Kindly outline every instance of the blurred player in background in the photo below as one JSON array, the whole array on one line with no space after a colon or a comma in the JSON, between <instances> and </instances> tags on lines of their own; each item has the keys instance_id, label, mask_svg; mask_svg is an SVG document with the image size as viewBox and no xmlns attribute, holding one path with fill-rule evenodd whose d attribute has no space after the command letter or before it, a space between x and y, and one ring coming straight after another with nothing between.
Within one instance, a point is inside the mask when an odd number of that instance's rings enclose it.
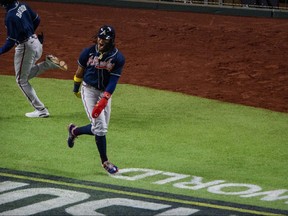
<instances>
[{"instance_id":1,"label":"blurred player in background","mask_svg":"<svg viewBox=\"0 0 288 216\"><path fill-rule=\"evenodd\" d=\"M14 59L14 66L16 77L16 81L19 87L34 109L34 111L24 114L28 117L34 118L45 117L49 117L49 113L48 110L38 97L34 89L29 82L29 80L47 70L59 68L63 70L67 70L67 66L65 62L52 55L46 56L46 60L37 64L35 63L42 57L43 48L42 44L44 39L43 33L37 36L35 32L40 23L40 17L26 4L13 0L0 0L0 4L6 10L5 23L7 31L7 38L5 44L0 49L0 55L9 51L16 45Z\"/></svg>"},{"instance_id":2,"label":"blurred player in background","mask_svg":"<svg viewBox=\"0 0 288 216\"><path fill-rule=\"evenodd\" d=\"M108 160L106 148L106 135L110 118L112 96L122 72L125 63L125 59L121 52L115 47L115 31L112 26L104 25L99 29L97 34L93 38L94 44L89 47L84 49L81 53L78 60L78 67L74 79L74 93L77 97L81 97L87 115L90 122L89 124L81 127L71 124L68 127L68 145L71 149L74 145L75 138L84 134L89 135L93 135L100 155L102 166L108 173L113 174L118 173L118 167L113 164Z\"/></svg>"}]
</instances>

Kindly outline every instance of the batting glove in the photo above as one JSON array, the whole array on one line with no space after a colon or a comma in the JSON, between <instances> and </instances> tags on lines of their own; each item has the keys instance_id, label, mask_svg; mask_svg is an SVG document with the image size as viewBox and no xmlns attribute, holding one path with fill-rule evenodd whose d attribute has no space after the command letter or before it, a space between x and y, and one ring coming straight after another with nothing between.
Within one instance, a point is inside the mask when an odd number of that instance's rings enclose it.
<instances>
[{"instance_id":1,"label":"batting glove","mask_svg":"<svg viewBox=\"0 0 288 216\"><path fill-rule=\"evenodd\" d=\"M74 92L75 96L79 98L81 98L81 92Z\"/></svg>"},{"instance_id":2,"label":"batting glove","mask_svg":"<svg viewBox=\"0 0 288 216\"><path fill-rule=\"evenodd\" d=\"M97 118L101 113L104 108L105 108L108 103L108 100L111 96L112 95L108 92L104 92L104 95L103 96L97 103L94 107L92 112L92 116L93 118Z\"/></svg>"}]
</instances>

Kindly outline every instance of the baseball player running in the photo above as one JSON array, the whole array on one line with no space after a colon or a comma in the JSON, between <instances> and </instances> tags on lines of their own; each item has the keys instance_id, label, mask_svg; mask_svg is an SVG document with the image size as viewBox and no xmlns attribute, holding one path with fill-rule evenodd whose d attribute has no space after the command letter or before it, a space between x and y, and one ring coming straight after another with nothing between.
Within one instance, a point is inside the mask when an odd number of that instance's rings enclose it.
<instances>
[{"instance_id":1,"label":"baseball player running","mask_svg":"<svg viewBox=\"0 0 288 216\"><path fill-rule=\"evenodd\" d=\"M94 44L82 51L78 60L78 67L75 75L74 76L74 87L73 91L77 97L81 97L87 115L90 122L89 124L81 127L71 124L68 127L68 145L71 149L74 145L75 138L83 134L95 136L96 145L98 149L103 167L108 173L113 174L118 173L118 168L108 160L106 149L106 134L108 130L108 126L111 112L112 95L115 89L122 72L123 67L125 63L125 59L123 55L115 46L115 31L113 27L108 25L104 25L99 30L97 34L93 38ZM79 91L81 85L81 93Z\"/></svg>"},{"instance_id":2,"label":"baseball player running","mask_svg":"<svg viewBox=\"0 0 288 216\"><path fill-rule=\"evenodd\" d=\"M47 55L45 61L35 64L42 57L43 48L42 44L44 39L43 34L38 37L35 32L40 23L40 18L27 4L21 3L15 0L0 0L0 5L6 9L5 24L7 31L7 37L6 42L0 49L0 55L9 51L16 45L14 59L14 66L16 77L16 81L19 87L34 109L34 111L24 114L28 117L34 118L45 117L49 117L48 109L44 105L37 96L35 91L29 82L29 80L47 70L59 68L63 70L67 70L67 66L65 62L52 55Z\"/></svg>"}]
</instances>

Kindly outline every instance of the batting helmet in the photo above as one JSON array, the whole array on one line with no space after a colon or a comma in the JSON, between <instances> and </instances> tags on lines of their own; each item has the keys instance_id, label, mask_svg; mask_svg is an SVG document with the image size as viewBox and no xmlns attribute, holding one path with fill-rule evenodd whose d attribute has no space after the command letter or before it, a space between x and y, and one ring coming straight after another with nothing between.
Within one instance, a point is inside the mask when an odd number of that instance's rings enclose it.
<instances>
[{"instance_id":1,"label":"batting helmet","mask_svg":"<svg viewBox=\"0 0 288 216\"><path fill-rule=\"evenodd\" d=\"M101 27L100 28L98 31L98 32L97 36L102 39L111 39L114 43L115 37L115 31L113 27L111 26L105 25Z\"/></svg>"},{"instance_id":2,"label":"batting helmet","mask_svg":"<svg viewBox=\"0 0 288 216\"><path fill-rule=\"evenodd\" d=\"M15 2L17 1L15 0L0 0L0 4L2 7L6 7L6 6Z\"/></svg>"},{"instance_id":3,"label":"batting helmet","mask_svg":"<svg viewBox=\"0 0 288 216\"><path fill-rule=\"evenodd\" d=\"M93 42L96 43L97 43L97 38L106 39L104 40L109 40L109 41L106 46L105 50L107 51L113 49L115 46L115 35L116 37L115 31L113 27L108 25L102 25L104 26L100 27L96 35L93 36Z\"/></svg>"}]
</instances>

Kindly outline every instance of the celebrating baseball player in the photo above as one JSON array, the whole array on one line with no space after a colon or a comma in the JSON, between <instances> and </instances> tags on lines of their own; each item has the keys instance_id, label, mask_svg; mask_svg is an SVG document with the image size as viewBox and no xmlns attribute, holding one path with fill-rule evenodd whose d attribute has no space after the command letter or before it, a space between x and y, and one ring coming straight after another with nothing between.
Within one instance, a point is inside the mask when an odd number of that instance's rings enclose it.
<instances>
[{"instance_id":1,"label":"celebrating baseball player","mask_svg":"<svg viewBox=\"0 0 288 216\"><path fill-rule=\"evenodd\" d=\"M19 87L34 109L34 111L24 114L28 117L40 118L49 117L49 113L48 110L38 97L34 89L28 81L32 78L39 75L45 71L51 69L55 69L59 68L63 70L67 70L67 66L65 62L52 55L47 55L45 61L35 64L41 58L43 50L43 45L42 45L44 38L43 33L40 35L36 35L35 32L40 23L40 18L27 4L21 3L15 0L0 0L0 5L6 9L5 24L7 31L7 37L6 42L0 49L0 55L7 52L12 49L15 45L14 66L16 77L16 81Z\"/></svg>"},{"instance_id":2,"label":"celebrating baseball player","mask_svg":"<svg viewBox=\"0 0 288 216\"><path fill-rule=\"evenodd\" d=\"M114 174L118 172L118 168L108 160L106 149L106 135L110 118L111 110L112 95L115 89L125 63L125 58L121 52L115 47L115 31L113 27L108 25L104 25L99 30L97 34L93 37L94 44L82 51L78 60L78 67L75 75L74 76L74 87L73 91L76 96L82 98L83 105L90 122L87 126L78 127L72 123L68 127L68 145L71 149L74 145L75 138L83 134L95 136L95 140L100 156L103 168L110 174Z\"/></svg>"}]
</instances>

